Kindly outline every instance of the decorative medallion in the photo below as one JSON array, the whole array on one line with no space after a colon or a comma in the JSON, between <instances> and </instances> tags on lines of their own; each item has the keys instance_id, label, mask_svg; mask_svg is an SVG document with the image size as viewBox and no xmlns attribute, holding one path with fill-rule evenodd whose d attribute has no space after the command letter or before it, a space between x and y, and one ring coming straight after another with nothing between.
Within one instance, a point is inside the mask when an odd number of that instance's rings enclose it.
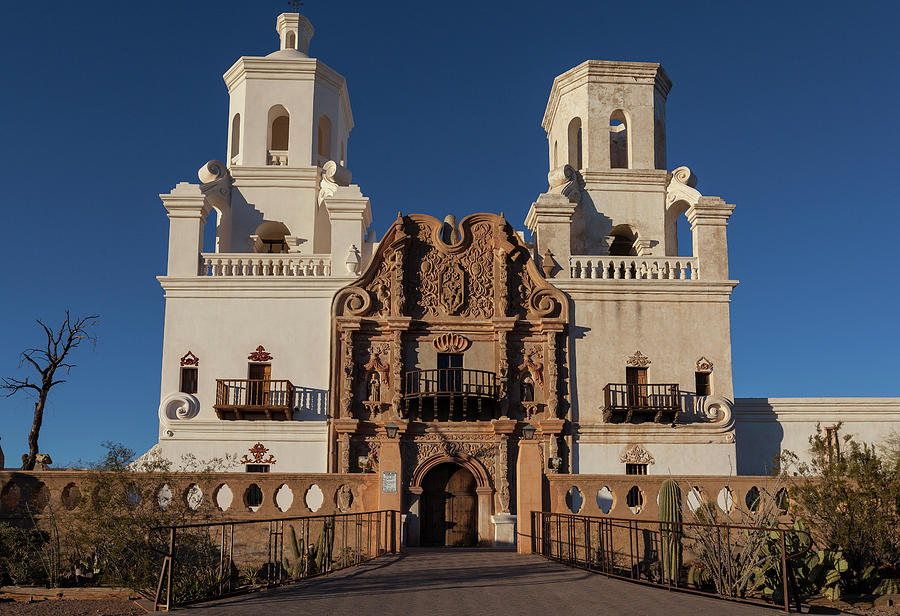
<instances>
[{"instance_id":1,"label":"decorative medallion","mask_svg":"<svg viewBox=\"0 0 900 616\"><path fill-rule=\"evenodd\" d=\"M269 353L265 351L264 347L260 344L255 351L248 356L248 360L256 362L264 362L272 360L273 356Z\"/></svg>"},{"instance_id":2,"label":"decorative medallion","mask_svg":"<svg viewBox=\"0 0 900 616\"><path fill-rule=\"evenodd\" d=\"M655 460L651 454L640 444L634 444L627 448L620 457L620 462L628 464L655 464Z\"/></svg>"},{"instance_id":3,"label":"decorative medallion","mask_svg":"<svg viewBox=\"0 0 900 616\"><path fill-rule=\"evenodd\" d=\"M270 454L266 459L265 456L269 451L260 441L248 450L252 456L252 458L245 453L240 462L242 464L275 464L276 461L273 455Z\"/></svg>"},{"instance_id":4,"label":"decorative medallion","mask_svg":"<svg viewBox=\"0 0 900 616\"><path fill-rule=\"evenodd\" d=\"M627 358L626 363L628 366L637 367L646 367L650 365L651 361L648 357L643 355L638 349L633 355Z\"/></svg>"},{"instance_id":5,"label":"decorative medallion","mask_svg":"<svg viewBox=\"0 0 900 616\"><path fill-rule=\"evenodd\" d=\"M453 333L445 333L435 338L432 343L434 347L438 352L447 353L460 353L466 350L471 342L466 337Z\"/></svg>"},{"instance_id":6,"label":"decorative medallion","mask_svg":"<svg viewBox=\"0 0 900 616\"><path fill-rule=\"evenodd\" d=\"M704 356L697 360L696 364L696 368L697 372L713 372L713 363Z\"/></svg>"},{"instance_id":7,"label":"decorative medallion","mask_svg":"<svg viewBox=\"0 0 900 616\"><path fill-rule=\"evenodd\" d=\"M180 358L180 364L183 368L183 366L199 366L199 359L189 350L185 355Z\"/></svg>"}]
</instances>

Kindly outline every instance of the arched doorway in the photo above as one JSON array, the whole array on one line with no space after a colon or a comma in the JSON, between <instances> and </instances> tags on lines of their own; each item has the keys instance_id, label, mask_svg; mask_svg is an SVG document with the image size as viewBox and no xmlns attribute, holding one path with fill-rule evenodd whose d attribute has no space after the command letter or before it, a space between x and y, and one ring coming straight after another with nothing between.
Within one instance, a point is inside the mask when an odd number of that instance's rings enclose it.
<instances>
[{"instance_id":1,"label":"arched doorway","mask_svg":"<svg viewBox=\"0 0 900 616\"><path fill-rule=\"evenodd\" d=\"M476 480L470 471L455 463L450 462L437 465L426 474L422 481L421 512L421 546L473 546L477 544L477 509Z\"/></svg>"}]
</instances>

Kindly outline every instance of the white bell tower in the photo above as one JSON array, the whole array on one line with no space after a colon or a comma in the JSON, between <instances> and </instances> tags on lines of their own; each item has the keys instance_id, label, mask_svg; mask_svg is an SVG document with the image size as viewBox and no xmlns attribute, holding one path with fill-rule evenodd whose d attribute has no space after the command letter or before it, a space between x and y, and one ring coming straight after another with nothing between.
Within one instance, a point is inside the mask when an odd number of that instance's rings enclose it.
<instances>
[{"instance_id":1,"label":"white bell tower","mask_svg":"<svg viewBox=\"0 0 900 616\"><path fill-rule=\"evenodd\" d=\"M351 246L366 256L365 235L372 218L368 201L356 188L349 185L350 174L347 168L347 144L353 121L346 82L342 76L319 60L308 55L314 30L308 19L298 13L282 13L276 20L279 48L265 57L242 56L224 75L230 99L226 164L231 181L230 207L219 209L218 242L221 250L226 252L283 251L320 255L332 254L333 262L344 264ZM330 212L322 190L324 177L331 197L343 199L339 215ZM337 229L331 222L338 219Z\"/></svg>"}]
</instances>

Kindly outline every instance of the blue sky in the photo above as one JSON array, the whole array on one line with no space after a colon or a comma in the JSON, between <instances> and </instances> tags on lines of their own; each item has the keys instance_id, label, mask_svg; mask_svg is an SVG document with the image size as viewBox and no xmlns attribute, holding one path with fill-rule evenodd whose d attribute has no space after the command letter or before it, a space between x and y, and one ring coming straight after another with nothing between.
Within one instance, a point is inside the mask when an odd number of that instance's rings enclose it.
<instances>
[{"instance_id":1,"label":"blue sky","mask_svg":"<svg viewBox=\"0 0 900 616\"><path fill-rule=\"evenodd\" d=\"M732 277L741 281L731 303L736 396L898 396L898 222L900 128L897 27L900 10L890 3L784 2L727 3L615 2L351 2L307 0L304 12L316 27L311 52L347 78L356 125L347 151L354 180L371 199L379 236L400 211L460 216L477 211L501 211L521 228L529 205L546 187L546 139L540 123L553 77L586 59L660 61L674 82L667 107L669 167L687 164L700 179L699 190L738 205L728 229ZM228 97L221 76L239 55L263 55L278 48L273 21L286 2L164 2L144 4L90 1L81 3L8 3L0 24L0 49L6 62L0 107L3 218L0 374L19 374L17 352L40 340L33 318L60 319L65 309L102 315L96 349L79 348L70 381L52 391L40 444L58 463L97 458L103 440L116 440L143 452L156 441L163 307L162 292L154 277L166 271L167 220L157 195L180 181L196 181L196 169L209 159L225 157ZM31 419L30 399L0 399L0 442L10 466L20 458Z\"/></svg>"}]
</instances>

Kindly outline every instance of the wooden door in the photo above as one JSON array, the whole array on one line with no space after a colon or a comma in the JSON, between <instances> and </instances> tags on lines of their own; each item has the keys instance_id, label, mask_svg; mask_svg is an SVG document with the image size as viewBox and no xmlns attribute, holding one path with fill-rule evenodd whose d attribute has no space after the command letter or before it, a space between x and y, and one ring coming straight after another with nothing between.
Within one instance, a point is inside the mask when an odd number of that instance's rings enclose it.
<instances>
[{"instance_id":1,"label":"wooden door","mask_svg":"<svg viewBox=\"0 0 900 616\"><path fill-rule=\"evenodd\" d=\"M269 382L271 378L271 364L264 364L254 363L248 365L248 374L247 405L262 406L268 404L269 392Z\"/></svg>"},{"instance_id":2,"label":"wooden door","mask_svg":"<svg viewBox=\"0 0 900 616\"><path fill-rule=\"evenodd\" d=\"M420 543L424 546L474 546L477 542L477 499L475 491L475 479L469 471L453 463L445 463L434 468L427 474L422 483L423 491L420 502Z\"/></svg>"},{"instance_id":3,"label":"wooden door","mask_svg":"<svg viewBox=\"0 0 900 616\"><path fill-rule=\"evenodd\" d=\"M445 546L474 546L477 542L477 530L476 526L477 514L477 503L475 489L475 480L472 474L465 468L459 467L450 477L447 484L446 517L448 521L445 538Z\"/></svg>"},{"instance_id":4,"label":"wooden door","mask_svg":"<svg viewBox=\"0 0 900 616\"><path fill-rule=\"evenodd\" d=\"M626 382L627 388L628 406L632 408L639 407L645 407L649 405L649 401L647 383L647 369L636 367L626 367Z\"/></svg>"}]
</instances>

